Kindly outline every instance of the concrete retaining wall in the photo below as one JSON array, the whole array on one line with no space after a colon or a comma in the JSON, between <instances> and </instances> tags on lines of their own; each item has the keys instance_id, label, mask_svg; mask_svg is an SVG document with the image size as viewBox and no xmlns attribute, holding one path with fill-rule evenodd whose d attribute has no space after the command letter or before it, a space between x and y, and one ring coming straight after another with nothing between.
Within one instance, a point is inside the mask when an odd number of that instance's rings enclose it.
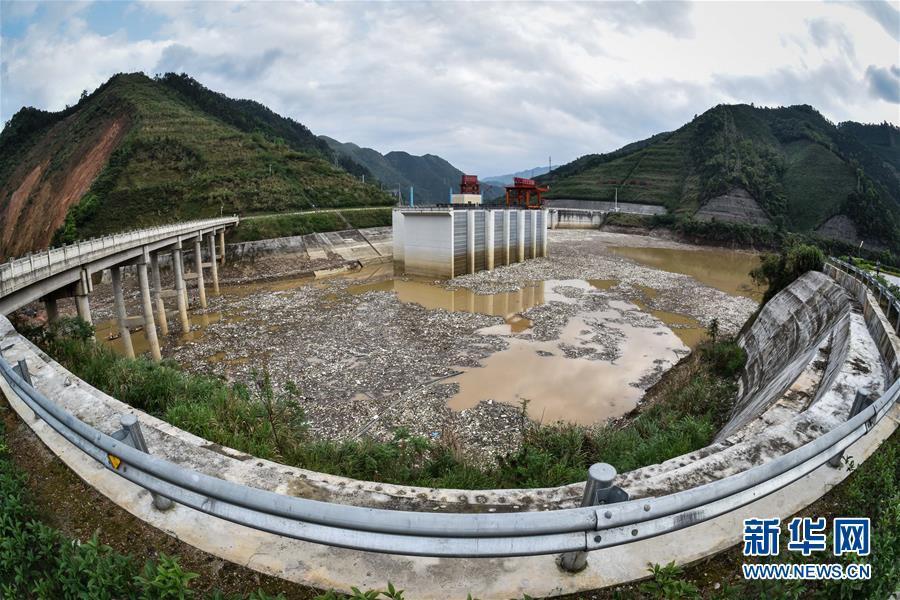
<instances>
[{"instance_id":1,"label":"concrete retaining wall","mask_svg":"<svg viewBox=\"0 0 900 600\"><path fill-rule=\"evenodd\" d=\"M828 263L825 268L826 273L841 285L862 305L862 311L870 332L885 362L888 380L892 383L900 377L900 343L892 325L878 304L877 299L864 283L852 275Z\"/></svg>"},{"instance_id":2,"label":"concrete retaining wall","mask_svg":"<svg viewBox=\"0 0 900 600\"><path fill-rule=\"evenodd\" d=\"M392 231L388 226L364 229L353 229L334 232L315 233L231 244L226 246L226 257L233 262L250 261L274 255L300 255L312 261L327 259L331 254L348 261L357 261L363 264L367 264L390 261L393 252Z\"/></svg>"}]
</instances>

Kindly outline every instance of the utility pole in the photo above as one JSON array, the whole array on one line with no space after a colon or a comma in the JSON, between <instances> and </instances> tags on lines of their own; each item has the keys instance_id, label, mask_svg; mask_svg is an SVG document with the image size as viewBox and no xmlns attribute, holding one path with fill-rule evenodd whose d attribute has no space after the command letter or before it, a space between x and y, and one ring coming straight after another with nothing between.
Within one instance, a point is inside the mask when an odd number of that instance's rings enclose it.
<instances>
[{"instance_id":1,"label":"utility pole","mask_svg":"<svg viewBox=\"0 0 900 600\"><path fill-rule=\"evenodd\" d=\"M617 197L618 187L616 187L615 190L615 212L618 212L618 208Z\"/></svg>"}]
</instances>

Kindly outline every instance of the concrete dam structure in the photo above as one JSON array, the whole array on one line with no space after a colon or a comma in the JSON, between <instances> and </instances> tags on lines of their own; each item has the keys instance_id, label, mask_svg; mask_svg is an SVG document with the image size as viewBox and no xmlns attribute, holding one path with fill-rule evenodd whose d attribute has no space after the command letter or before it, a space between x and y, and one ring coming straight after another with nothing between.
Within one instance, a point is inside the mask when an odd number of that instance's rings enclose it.
<instances>
[{"instance_id":1,"label":"concrete dam structure","mask_svg":"<svg viewBox=\"0 0 900 600\"><path fill-rule=\"evenodd\" d=\"M125 404L83 382L29 342L0 317L0 390L30 429L83 480L140 519L204 551L267 574L323 588L379 587L389 580L412 597L460 597L501 598L571 594L644 578L648 563L689 563L724 550L740 540L743 518L786 517L805 508L849 474L829 462L846 455L860 465L900 423L898 302L889 298L887 313L865 282L838 266L828 265L826 273L810 272L774 297L740 341L748 355L748 367L731 421L713 444L665 462L614 475L614 485L628 496L622 502L583 506L585 483L538 489L467 490L426 488L356 480L279 464L204 440ZM122 415L134 416L143 428L147 455L110 440L123 424ZM576 574L559 569L559 554L582 552L587 567ZM856 403L856 389L877 400L865 408ZM111 452L123 458L125 469L112 468L106 456ZM174 505L161 510L152 493L173 499ZM15 364L28 381L10 371Z\"/></svg>"},{"instance_id":2,"label":"concrete dam structure","mask_svg":"<svg viewBox=\"0 0 900 600\"><path fill-rule=\"evenodd\" d=\"M395 272L434 278L451 278L547 255L548 210L446 207L394 208L392 216Z\"/></svg>"}]
</instances>

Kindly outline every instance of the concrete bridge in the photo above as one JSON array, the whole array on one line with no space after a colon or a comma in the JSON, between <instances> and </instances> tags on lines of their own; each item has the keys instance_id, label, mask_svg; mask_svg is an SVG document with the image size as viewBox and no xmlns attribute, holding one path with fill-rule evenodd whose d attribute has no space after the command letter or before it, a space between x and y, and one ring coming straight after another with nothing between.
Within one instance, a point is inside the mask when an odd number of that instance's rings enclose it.
<instances>
[{"instance_id":1,"label":"concrete bridge","mask_svg":"<svg viewBox=\"0 0 900 600\"><path fill-rule=\"evenodd\" d=\"M116 317L127 356L135 357L129 327L144 326L153 359L160 360L161 354L156 330L157 322L163 336L169 332L169 318L177 316L182 331L187 332L191 328L187 313L187 281L196 281L201 308L206 308L206 282L203 269L209 270L214 291L219 289L217 262L224 262L224 231L238 224L238 216L193 221L117 234L31 254L0 265L0 314L6 315L37 299L44 303L49 321L54 323L58 319L57 300L74 297L79 318L92 323L89 295L99 274L108 269L111 275ZM125 309L122 279L122 267L136 265L141 293L143 312L141 316L129 317ZM162 289L159 270L160 256L170 254L174 277L174 289ZM183 253L192 250L194 271L185 273ZM175 298L177 311L166 311L165 298ZM203 260L203 245L207 246L207 262Z\"/></svg>"}]
</instances>

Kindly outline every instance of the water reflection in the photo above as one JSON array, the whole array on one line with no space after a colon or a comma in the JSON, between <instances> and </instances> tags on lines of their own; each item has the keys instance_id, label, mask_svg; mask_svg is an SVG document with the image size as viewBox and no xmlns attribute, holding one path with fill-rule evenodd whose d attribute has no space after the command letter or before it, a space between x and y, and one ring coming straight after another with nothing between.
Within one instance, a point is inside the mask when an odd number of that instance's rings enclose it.
<instances>
[{"instance_id":1,"label":"water reflection","mask_svg":"<svg viewBox=\"0 0 900 600\"><path fill-rule=\"evenodd\" d=\"M692 250L665 248L621 247L610 247L612 252L647 266L666 271L685 274L704 284L729 294L747 297L760 302L763 291L757 287L748 273L760 264L759 255L752 253L719 249L702 249Z\"/></svg>"},{"instance_id":2,"label":"water reflection","mask_svg":"<svg viewBox=\"0 0 900 600\"><path fill-rule=\"evenodd\" d=\"M429 309L441 309L449 311L478 313L495 316L503 317L513 332L520 332L530 327L533 323L521 316L521 312L545 303L545 282L531 283L516 291L485 295L477 294L467 289L450 290L438 285L421 281L397 279L389 279L381 282L352 286L346 290L352 294L360 294L371 291L394 291L401 302L418 304Z\"/></svg>"}]
</instances>

